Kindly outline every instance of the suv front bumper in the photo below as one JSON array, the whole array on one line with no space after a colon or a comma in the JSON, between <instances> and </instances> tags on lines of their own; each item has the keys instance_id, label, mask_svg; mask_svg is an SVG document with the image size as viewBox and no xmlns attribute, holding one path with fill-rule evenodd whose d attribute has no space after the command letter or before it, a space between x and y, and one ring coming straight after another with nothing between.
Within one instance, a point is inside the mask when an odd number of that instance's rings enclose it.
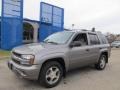
<instances>
[{"instance_id":1,"label":"suv front bumper","mask_svg":"<svg viewBox=\"0 0 120 90\"><path fill-rule=\"evenodd\" d=\"M40 65L24 66L20 65L19 65L11 60L9 61L8 62L8 67L19 76L30 80L38 80L40 69Z\"/></svg>"}]
</instances>

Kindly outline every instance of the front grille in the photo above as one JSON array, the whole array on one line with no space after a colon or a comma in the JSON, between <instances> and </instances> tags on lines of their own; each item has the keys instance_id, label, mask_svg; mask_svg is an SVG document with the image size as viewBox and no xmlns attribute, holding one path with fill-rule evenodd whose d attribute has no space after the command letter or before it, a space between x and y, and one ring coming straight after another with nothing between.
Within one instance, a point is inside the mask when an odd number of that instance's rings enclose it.
<instances>
[{"instance_id":1,"label":"front grille","mask_svg":"<svg viewBox=\"0 0 120 90\"><path fill-rule=\"evenodd\" d=\"M17 59L12 58L12 61L18 64L20 64L20 61L16 60Z\"/></svg>"},{"instance_id":2,"label":"front grille","mask_svg":"<svg viewBox=\"0 0 120 90\"><path fill-rule=\"evenodd\" d=\"M13 55L12 56L11 58L12 58L12 61L18 64L20 64L20 61L16 59L16 58L20 58L21 57L21 54L18 53L16 52L12 52ZM16 56L14 57L14 56ZM15 57L17 57L15 58Z\"/></svg>"},{"instance_id":3,"label":"front grille","mask_svg":"<svg viewBox=\"0 0 120 90\"><path fill-rule=\"evenodd\" d=\"M15 55L17 57L21 57L21 54L14 52L12 52L14 56Z\"/></svg>"}]
</instances>

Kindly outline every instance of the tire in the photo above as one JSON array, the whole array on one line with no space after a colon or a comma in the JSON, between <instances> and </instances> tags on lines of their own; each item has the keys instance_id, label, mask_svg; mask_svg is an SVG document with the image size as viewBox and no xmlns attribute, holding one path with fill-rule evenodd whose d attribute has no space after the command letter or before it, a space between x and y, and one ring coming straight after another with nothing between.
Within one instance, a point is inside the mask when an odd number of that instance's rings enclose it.
<instances>
[{"instance_id":1,"label":"tire","mask_svg":"<svg viewBox=\"0 0 120 90\"><path fill-rule=\"evenodd\" d=\"M40 80L41 85L47 88L51 88L57 86L61 80L63 75L63 69L60 63L59 63L55 61L50 61L52 62L48 62L44 64L41 70L40 74L39 78L40 76L39 82Z\"/></svg>"},{"instance_id":2,"label":"tire","mask_svg":"<svg viewBox=\"0 0 120 90\"><path fill-rule=\"evenodd\" d=\"M106 55L102 54L104 55L101 55L97 64L95 64L95 68L98 70L104 70L106 66L106 63L107 59Z\"/></svg>"},{"instance_id":3,"label":"tire","mask_svg":"<svg viewBox=\"0 0 120 90\"><path fill-rule=\"evenodd\" d=\"M120 48L120 46L116 46L116 48Z\"/></svg>"}]
</instances>

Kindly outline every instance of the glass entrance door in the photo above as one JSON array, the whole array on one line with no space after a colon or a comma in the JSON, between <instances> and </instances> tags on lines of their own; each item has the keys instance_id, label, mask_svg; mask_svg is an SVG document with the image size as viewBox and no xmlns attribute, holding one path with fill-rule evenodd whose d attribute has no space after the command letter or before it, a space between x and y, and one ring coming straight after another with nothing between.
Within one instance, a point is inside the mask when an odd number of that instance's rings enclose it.
<instances>
[{"instance_id":1,"label":"glass entrance door","mask_svg":"<svg viewBox=\"0 0 120 90\"><path fill-rule=\"evenodd\" d=\"M34 30L33 26L29 23L24 23L23 26L24 29L23 34L23 43L25 44L29 43L33 43L33 40Z\"/></svg>"}]
</instances>

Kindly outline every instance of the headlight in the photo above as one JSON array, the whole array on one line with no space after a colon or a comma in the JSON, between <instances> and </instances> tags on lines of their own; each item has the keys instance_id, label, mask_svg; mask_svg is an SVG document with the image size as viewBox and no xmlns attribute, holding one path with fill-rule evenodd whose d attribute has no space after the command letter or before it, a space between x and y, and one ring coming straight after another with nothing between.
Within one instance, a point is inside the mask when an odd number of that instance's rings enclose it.
<instances>
[{"instance_id":1,"label":"headlight","mask_svg":"<svg viewBox=\"0 0 120 90\"><path fill-rule=\"evenodd\" d=\"M30 65L34 64L34 60L35 56L33 55L21 55L21 58L25 60L22 60L21 63L23 65Z\"/></svg>"},{"instance_id":2,"label":"headlight","mask_svg":"<svg viewBox=\"0 0 120 90\"><path fill-rule=\"evenodd\" d=\"M21 58L28 60L35 58L34 57L34 55L21 55Z\"/></svg>"}]
</instances>

